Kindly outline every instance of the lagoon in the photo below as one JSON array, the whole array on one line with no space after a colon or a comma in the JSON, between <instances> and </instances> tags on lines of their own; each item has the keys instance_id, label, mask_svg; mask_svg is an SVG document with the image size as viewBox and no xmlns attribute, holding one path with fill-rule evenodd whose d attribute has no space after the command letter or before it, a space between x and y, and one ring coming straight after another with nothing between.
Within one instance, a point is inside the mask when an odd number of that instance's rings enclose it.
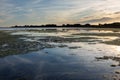
<instances>
[{"instance_id":1,"label":"lagoon","mask_svg":"<svg viewBox=\"0 0 120 80\"><path fill-rule=\"evenodd\" d=\"M6 29L1 29L0 32L0 80L115 80L120 79L120 31L117 29L104 29L75 28L70 28L52 29L48 28L48 29L44 28L40 29L35 28L29 29L23 29L8 28Z\"/></svg>"}]
</instances>

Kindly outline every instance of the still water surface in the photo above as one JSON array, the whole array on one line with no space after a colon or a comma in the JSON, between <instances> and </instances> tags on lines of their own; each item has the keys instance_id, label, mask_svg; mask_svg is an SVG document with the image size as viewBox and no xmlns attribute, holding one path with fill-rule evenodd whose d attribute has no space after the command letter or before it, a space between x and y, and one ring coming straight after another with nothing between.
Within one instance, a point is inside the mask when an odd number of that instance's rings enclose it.
<instances>
[{"instance_id":1,"label":"still water surface","mask_svg":"<svg viewBox=\"0 0 120 80\"><path fill-rule=\"evenodd\" d=\"M43 32L31 30L32 31L22 30L16 30L8 31L4 30L11 35L22 35L19 39L25 42L34 42L43 43L44 45L48 44L54 46L52 47L46 47L39 49L20 54L11 55L10 53L9 55L2 57L0 57L0 80L115 80L120 79L120 65L119 67L120 59L120 46L118 45L110 45L103 43L100 42L102 41L109 41L120 37L116 36L99 36L95 35L91 36L79 35L73 35L71 34L88 33L97 33L101 34L102 33L106 33L106 31L99 32L99 30L89 30L91 31L83 30L75 30L61 31ZM40 44L36 47L36 46L33 48L37 48L41 45ZM65 40L58 40L58 38L63 39ZM111 31L107 33L114 33ZM32 46L35 43L31 43ZM2 54L1 51L0 54ZM84 36L84 41L83 39ZM70 39L72 40L67 40Z\"/></svg>"}]
</instances>

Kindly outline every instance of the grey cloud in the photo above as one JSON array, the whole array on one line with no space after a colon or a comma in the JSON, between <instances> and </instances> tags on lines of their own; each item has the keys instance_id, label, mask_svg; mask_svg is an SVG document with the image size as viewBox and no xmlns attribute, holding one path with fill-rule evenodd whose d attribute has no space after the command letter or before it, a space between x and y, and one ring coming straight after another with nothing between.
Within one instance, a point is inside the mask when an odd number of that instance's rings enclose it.
<instances>
[{"instance_id":1,"label":"grey cloud","mask_svg":"<svg viewBox=\"0 0 120 80\"><path fill-rule=\"evenodd\" d=\"M120 11L116 12L113 14L120 14Z\"/></svg>"},{"instance_id":2,"label":"grey cloud","mask_svg":"<svg viewBox=\"0 0 120 80\"><path fill-rule=\"evenodd\" d=\"M88 20L81 22L84 23L91 23L102 22L106 22L112 20L114 18L106 17L102 17L104 18L94 19Z\"/></svg>"}]
</instances>

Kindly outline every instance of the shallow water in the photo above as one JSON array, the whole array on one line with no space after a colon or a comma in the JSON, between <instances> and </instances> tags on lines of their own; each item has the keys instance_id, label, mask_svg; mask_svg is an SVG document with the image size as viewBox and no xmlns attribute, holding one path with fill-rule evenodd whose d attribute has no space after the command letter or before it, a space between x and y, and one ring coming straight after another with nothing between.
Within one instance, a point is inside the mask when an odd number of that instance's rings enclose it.
<instances>
[{"instance_id":1,"label":"shallow water","mask_svg":"<svg viewBox=\"0 0 120 80\"><path fill-rule=\"evenodd\" d=\"M39 49L35 50L26 52L12 55L10 54L0 58L0 80L107 80L120 79L120 65L119 67L120 61L120 46L113 45L109 45L104 43L101 43L101 41L107 41L115 39L120 37L112 36L103 36L105 37L99 36L89 36L73 35L71 34L81 33L80 30L74 30L51 32L52 33L46 32L37 32L33 31L21 30L16 31L12 30L9 34L14 35L21 35L23 36L19 37L20 41L25 41L24 45L26 42L30 42L30 46L36 44L35 43L31 43L34 42L42 43L42 47L45 47L40 49L37 47L41 47L41 44L39 44L36 46L31 47L33 50L33 47ZM90 33L94 33L98 31L96 30L97 31L91 30L90 29ZM82 34L83 32L87 32L87 30L82 30ZM52 45L48 47L47 48L48 45ZM29 47L29 46L25 46L26 47L24 48Z\"/></svg>"}]
</instances>

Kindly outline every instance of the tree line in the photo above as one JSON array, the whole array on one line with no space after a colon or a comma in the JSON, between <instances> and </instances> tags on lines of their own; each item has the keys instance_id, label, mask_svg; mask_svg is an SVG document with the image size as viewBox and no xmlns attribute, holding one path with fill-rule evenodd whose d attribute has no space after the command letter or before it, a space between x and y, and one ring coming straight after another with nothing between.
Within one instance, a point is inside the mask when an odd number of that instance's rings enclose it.
<instances>
[{"instance_id":1,"label":"tree line","mask_svg":"<svg viewBox=\"0 0 120 80\"><path fill-rule=\"evenodd\" d=\"M56 24L52 24L40 25L26 25L22 26L16 25L11 27L16 28L37 28L50 27L78 27L79 29L79 27L92 28L120 28L120 22L113 22L115 23L111 23L107 24L108 23L95 25L87 24L83 24L85 25L79 24L63 24L60 26Z\"/></svg>"}]
</instances>

